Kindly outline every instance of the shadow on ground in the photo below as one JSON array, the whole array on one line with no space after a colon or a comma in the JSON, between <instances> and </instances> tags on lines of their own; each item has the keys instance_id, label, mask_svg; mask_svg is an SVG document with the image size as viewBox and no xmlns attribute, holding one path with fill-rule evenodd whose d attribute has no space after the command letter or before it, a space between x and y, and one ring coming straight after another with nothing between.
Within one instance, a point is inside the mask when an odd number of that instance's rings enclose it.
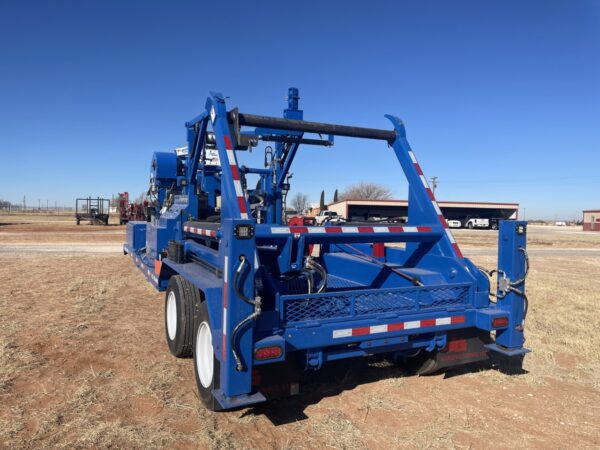
<instances>
[{"instance_id":1,"label":"shadow on ground","mask_svg":"<svg viewBox=\"0 0 600 450\"><path fill-rule=\"evenodd\" d=\"M401 367L381 357L374 357L361 359L352 359L330 363L321 370L305 374L300 381L300 395L267 401L247 410L242 416L255 415L262 415L269 419L275 426L306 420L308 416L304 412L307 407L318 403L325 398L338 395L345 391L350 391L358 386L388 379L413 376ZM444 374L444 379L489 370L497 370L505 374L516 376L527 373L522 367L522 358L509 358L493 355L486 361L465 365L439 372Z\"/></svg>"}]
</instances>

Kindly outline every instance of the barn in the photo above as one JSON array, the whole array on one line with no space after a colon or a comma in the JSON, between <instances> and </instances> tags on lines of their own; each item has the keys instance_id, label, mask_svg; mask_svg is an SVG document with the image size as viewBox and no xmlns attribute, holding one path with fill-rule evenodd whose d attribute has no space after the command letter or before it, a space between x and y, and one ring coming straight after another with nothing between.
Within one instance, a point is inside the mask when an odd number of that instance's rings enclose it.
<instances>
[{"instance_id":1,"label":"barn","mask_svg":"<svg viewBox=\"0 0 600 450\"><path fill-rule=\"evenodd\" d=\"M351 221L360 221L375 218L408 217L408 200L343 200L328 205L328 210L337 212L341 217ZM511 203L480 202L464 201L437 201L439 207L447 220L458 220L462 221L468 218L507 219L518 219L519 203Z\"/></svg>"},{"instance_id":2,"label":"barn","mask_svg":"<svg viewBox=\"0 0 600 450\"><path fill-rule=\"evenodd\" d=\"M600 231L600 208L595 210L583 210L583 231Z\"/></svg>"}]
</instances>

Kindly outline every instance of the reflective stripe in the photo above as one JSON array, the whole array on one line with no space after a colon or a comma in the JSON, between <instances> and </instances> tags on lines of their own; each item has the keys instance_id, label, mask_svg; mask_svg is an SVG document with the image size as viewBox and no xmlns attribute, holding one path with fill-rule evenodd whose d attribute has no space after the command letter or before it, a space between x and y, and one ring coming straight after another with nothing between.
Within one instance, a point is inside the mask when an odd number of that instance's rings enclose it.
<instances>
[{"instance_id":1,"label":"reflective stripe","mask_svg":"<svg viewBox=\"0 0 600 450\"><path fill-rule=\"evenodd\" d=\"M388 329L387 325L379 325L377 326L371 326L370 329L370 334L372 334L386 332L388 331Z\"/></svg>"},{"instance_id":2,"label":"reflective stripe","mask_svg":"<svg viewBox=\"0 0 600 450\"><path fill-rule=\"evenodd\" d=\"M333 338L339 338L348 337L352 336L352 329L344 329L340 330L334 330L333 333Z\"/></svg>"},{"instance_id":3,"label":"reflective stripe","mask_svg":"<svg viewBox=\"0 0 600 450\"><path fill-rule=\"evenodd\" d=\"M460 324L465 323L466 319L465 316L449 316L451 317L446 317L431 319L427 319L389 324L385 325L376 325L368 327L361 327L345 329L333 330L332 335L333 339L384 333L405 330L411 330L441 326Z\"/></svg>"},{"instance_id":4,"label":"reflective stripe","mask_svg":"<svg viewBox=\"0 0 600 450\"><path fill-rule=\"evenodd\" d=\"M408 153L410 158L414 165L415 163L416 165L417 161L416 158L413 152L411 151L413 150L409 150Z\"/></svg>"},{"instance_id":5,"label":"reflective stripe","mask_svg":"<svg viewBox=\"0 0 600 450\"><path fill-rule=\"evenodd\" d=\"M241 182L240 180L233 180L234 185L235 189L236 196L243 199L243 191L242 187Z\"/></svg>"},{"instance_id":6,"label":"reflective stripe","mask_svg":"<svg viewBox=\"0 0 600 450\"><path fill-rule=\"evenodd\" d=\"M377 226L361 226L357 227L349 226L344 227L340 226L310 227L298 226L300 227L270 227L271 233L274 234L306 234L341 233L355 233L359 234L368 233L387 233L418 232L420 233L433 231L430 226L420 226L416 227L412 226L405 227L399 226L391 226L387 227Z\"/></svg>"}]
</instances>

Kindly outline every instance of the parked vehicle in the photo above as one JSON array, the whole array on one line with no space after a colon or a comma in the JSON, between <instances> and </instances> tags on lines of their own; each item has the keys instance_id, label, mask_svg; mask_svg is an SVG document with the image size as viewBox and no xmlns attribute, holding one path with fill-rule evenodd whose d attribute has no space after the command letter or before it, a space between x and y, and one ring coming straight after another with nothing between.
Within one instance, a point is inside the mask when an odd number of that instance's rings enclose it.
<instances>
[{"instance_id":1,"label":"parked vehicle","mask_svg":"<svg viewBox=\"0 0 600 450\"><path fill-rule=\"evenodd\" d=\"M462 224L460 220L456 220L450 219L452 220L447 220L448 226L451 228L461 228L462 226Z\"/></svg>"},{"instance_id":2,"label":"parked vehicle","mask_svg":"<svg viewBox=\"0 0 600 450\"><path fill-rule=\"evenodd\" d=\"M477 228L482 229L489 228L490 224L489 219L477 218L467 218L464 223L463 226L464 228L473 229Z\"/></svg>"},{"instance_id":3,"label":"parked vehicle","mask_svg":"<svg viewBox=\"0 0 600 450\"><path fill-rule=\"evenodd\" d=\"M327 211L322 211L315 217L315 221L317 225L322 225L326 222L332 222L341 219L337 212L333 211L329 211L325 210Z\"/></svg>"}]
</instances>

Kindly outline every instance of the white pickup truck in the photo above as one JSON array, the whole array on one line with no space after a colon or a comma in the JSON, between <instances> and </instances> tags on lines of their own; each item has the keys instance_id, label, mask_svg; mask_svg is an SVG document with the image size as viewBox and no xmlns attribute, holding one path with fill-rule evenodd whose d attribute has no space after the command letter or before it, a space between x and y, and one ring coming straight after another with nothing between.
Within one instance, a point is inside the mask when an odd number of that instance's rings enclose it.
<instances>
[{"instance_id":1,"label":"white pickup truck","mask_svg":"<svg viewBox=\"0 0 600 450\"><path fill-rule=\"evenodd\" d=\"M490 227L489 219L475 218L468 218L464 223L463 227L466 228L470 229L479 228L486 228L486 229Z\"/></svg>"},{"instance_id":2,"label":"white pickup truck","mask_svg":"<svg viewBox=\"0 0 600 450\"><path fill-rule=\"evenodd\" d=\"M315 217L315 221L317 225L323 225L323 223L327 221L334 222L341 220L341 217L336 213L338 212L330 211L322 211Z\"/></svg>"}]
</instances>

